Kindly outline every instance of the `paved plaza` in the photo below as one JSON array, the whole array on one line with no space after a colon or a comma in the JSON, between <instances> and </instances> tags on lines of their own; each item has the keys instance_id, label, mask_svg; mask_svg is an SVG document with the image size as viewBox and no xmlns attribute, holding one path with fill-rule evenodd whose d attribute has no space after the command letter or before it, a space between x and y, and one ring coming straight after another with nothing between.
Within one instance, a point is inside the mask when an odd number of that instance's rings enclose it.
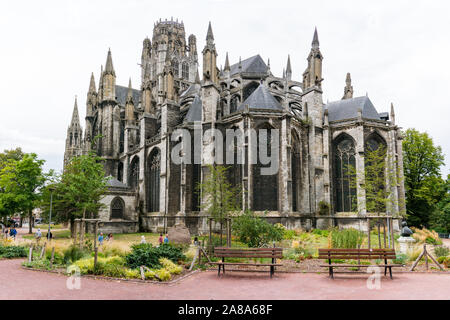
<instances>
[{"instance_id":1,"label":"paved plaza","mask_svg":"<svg viewBox=\"0 0 450 320\"><path fill-rule=\"evenodd\" d=\"M25 270L21 267L22 260L0 260L0 299L129 299L154 299L193 300L200 299L205 300L216 299L231 300L254 299L270 300L287 299L311 299L315 300L326 299L385 299L389 300L406 299L443 299L448 300L450 296L450 274L428 274L394 273L394 280L382 277L380 290L369 290L367 286L368 274L338 274L335 280L329 279L326 274L296 274L276 273L272 280L267 273L228 272L224 277L218 277L216 272L209 271L198 273L173 284L155 284L112 281L81 278L81 290L69 290L66 284L68 277L50 273Z\"/></svg>"}]
</instances>

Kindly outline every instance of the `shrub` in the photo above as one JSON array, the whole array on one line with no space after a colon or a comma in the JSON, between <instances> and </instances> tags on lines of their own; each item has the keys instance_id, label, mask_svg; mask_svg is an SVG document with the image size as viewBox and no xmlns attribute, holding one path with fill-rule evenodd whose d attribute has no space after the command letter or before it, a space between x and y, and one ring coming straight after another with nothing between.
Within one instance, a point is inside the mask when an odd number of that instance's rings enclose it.
<instances>
[{"instance_id":1,"label":"shrub","mask_svg":"<svg viewBox=\"0 0 450 320\"><path fill-rule=\"evenodd\" d=\"M447 268L449 268L450 262L450 257L446 257L442 256L438 258L438 263L442 264Z\"/></svg>"},{"instance_id":2,"label":"shrub","mask_svg":"<svg viewBox=\"0 0 450 320\"><path fill-rule=\"evenodd\" d=\"M397 254L396 257L397 258L393 260L394 265L395 264L398 264L405 265L408 260L408 256L405 254Z\"/></svg>"},{"instance_id":3,"label":"shrub","mask_svg":"<svg viewBox=\"0 0 450 320\"><path fill-rule=\"evenodd\" d=\"M324 237L328 237L330 232L329 230L314 229L311 233L316 235Z\"/></svg>"},{"instance_id":4,"label":"shrub","mask_svg":"<svg viewBox=\"0 0 450 320\"><path fill-rule=\"evenodd\" d=\"M179 248L176 248L169 244L164 244L157 247L153 247L152 244L138 244L132 246L132 251L125 257L127 266L133 269L142 266L146 266L150 268L157 268L161 266L159 260L161 258L166 258L176 262L187 259Z\"/></svg>"},{"instance_id":5,"label":"shrub","mask_svg":"<svg viewBox=\"0 0 450 320\"><path fill-rule=\"evenodd\" d=\"M433 245L442 245L442 241L439 237L439 236L435 231L431 231L425 228L421 229L416 228L412 227L411 229L414 231L413 235L412 235L415 240L417 240L418 244L423 244L425 243Z\"/></svg>"},{"instance_id":6,"label":"shrub","mask_svg":"<svg viewBox=\"0 0 450 320\"><path fill-rule=\"evenodd\" d=\"M266 246L273 241L279 241L283 239L284 229L276 225L272 225L263 219L257 216L252 212L250 210L246 210L244 214L241 215L234 219L233 224L233 230L234 234L238 237L240 241L246 244L250 247L261 247Z\"/></svg>"},{"instance_id":7,"label":"shrub","mask_svg":"<svg viewBox=\"0 0 450 320\"><path fill-rule=\"evenodd\" d=\"M319 207L319 215L325 216L323 215L329 215L330 213L330 204L328 202L324 201L320 201L318 205Z\"/></svg>"},{"instance_id":8,"label":"shrub","mask_svg":"<svg viewBox=\"0 0 450 320\"><path fill-rule=\"evenodd\" d=\"M171 275L169 271L163 268L162 269L158 269L156 272L157 275L161 281L166 281L171 280Z\"/></svg>"},{"instance_id":9,"label":"shrub","mask_svg":"<svg viewBox=\"0 0 450 320\"><path fill-rule=\"evenodd\" d=\"M180 274L182 271L182 267L177 265L170 260L166 258L163 258L159 259L160 264L172 274Z\"/></svg>"},{"instance_id":10,"label":"shrub","mask_svg":"<svg viewBox=\"0 0 450 320\"><path fill-rule=\"evenodd\" d=\"M75 245L71 245L70 247L65 250L64 251L64 261L66 264L73 263L89 255L90 254L89 252L79 248L79 246Z\"/></svg>"},{"instance_id":11,"label":"shrub","mask_svg":"<svg viewBox=\"0 0 450 320\"><path fill-rule=\"evenodd\" d=\"M339 230L335 230L331 232L330 236L331 248L356 248L362 244L364 237L363 233L355 229L351 229Z\"/></svg>"},{"instance_id":12,"label":"shrub","mask_svg":"<svg viewBox=\"0 0 450 320\"><path fill-rule=\"evenodd\" d=\"M448 247L444 246L437 246L434 248L434 252L437 257L445 257L449 255L449 251L450 251Z\"/></svg>"},{"instance_id":13,"label":"shrub","mask_svg":"<svg viewBox=\"0 0 450 320\"><path fill-rule=\"evenodd\" d=\"M284 233L283 238L289 240L293 240L296 235L296 231L294 230L286 230L288 229L284 230Z\"/></svg>"},{"instance_id":14,"label":"shrub","mask_svg":"<svg viewBox=\"0 0 450 320\"><path fill-rule=\"evenodd\" d=\"M128 279L132 279L141 278L140 271L141 270L135 269L131 269L128 268L124 269L124 276ZM147 278L147 275L146 276Z\"/></svg>"},{"instance_id":15,"label":"shrub","mask_svg":"<svg viewBox=\"0 0 450 320\"><path fill-rule=\"evenodd\" d=\"M0 258L5 258L9 259L13 258L26 257L27 255L26 249L24 247L20 246L0 246Z\"/></svg>"}]
</instances>

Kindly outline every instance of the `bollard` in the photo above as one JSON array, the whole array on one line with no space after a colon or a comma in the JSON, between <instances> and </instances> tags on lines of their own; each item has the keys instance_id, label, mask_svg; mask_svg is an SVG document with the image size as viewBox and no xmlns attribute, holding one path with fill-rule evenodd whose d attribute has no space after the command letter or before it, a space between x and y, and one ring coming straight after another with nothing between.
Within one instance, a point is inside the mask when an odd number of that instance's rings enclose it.
<instances>
[{"instance_id":1,"label":"bollard","mask_svg":"<svg viewBox=\"0 0 450 320\"><path fill-rule=\"evenodd\" d=\"M53 264L55 251L55 247L53 247L52 250L50 262L50 268L53 268Z\"/></svg>"}]
</instances>

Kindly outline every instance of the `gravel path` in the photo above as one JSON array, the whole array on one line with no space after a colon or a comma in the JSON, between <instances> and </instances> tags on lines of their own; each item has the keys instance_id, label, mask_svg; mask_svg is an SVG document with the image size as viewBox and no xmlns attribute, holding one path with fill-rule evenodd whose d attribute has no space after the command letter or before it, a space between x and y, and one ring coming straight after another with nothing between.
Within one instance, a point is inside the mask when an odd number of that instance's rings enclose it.
<instances>
[{"instance_id":1,"label":"gravel path","mask_svg":"<svg viewBox=\"0 0 450 320\"><path fill-rule=\"evenodd\" d=\"M355 274L351 275L341 274L334 280L329 280L326 274L291 274L277 273L272 280L267 273L257 273L233 272L219 278L216 272L204 272L196 274L172 285L146 284L81 278L81 290L69 290L66 285L68 277L61 275L25 270L20 267L23 260L1 260L0 265L0 299L89 299L171 299L175 300L218 299L230 300L251 299L273 300L282 299L384 299L392 300L401 299L443 299L448 300L450 296L450 274L420 274L394 273L394 280L382 277L380 290L368 290L367 285L368 274Z\"/></svg>"}]
</instances>

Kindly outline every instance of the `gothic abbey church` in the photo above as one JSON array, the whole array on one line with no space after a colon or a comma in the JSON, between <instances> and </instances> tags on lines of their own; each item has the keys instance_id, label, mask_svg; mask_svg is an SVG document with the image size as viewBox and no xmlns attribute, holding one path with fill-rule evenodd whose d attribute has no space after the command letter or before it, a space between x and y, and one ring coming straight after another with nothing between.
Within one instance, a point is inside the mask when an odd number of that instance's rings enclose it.
<instances>
[{"instance_id":1,"label":"gothic abbey church","mask_svg":"<svg viewBox=\"0 0 450 320\"><path fill-rule=\"evenodd\" d=\"M391 188L394 205L386 209L388 215L396 216L404 210L402 139L400 128L396 125L393 105L390 112L378 112L368 96L354 97L350 74L348 74L342 100L324 104L322 100L322 70L323 56L320 50L317 29L314 34L304 73L298 82L292 73L290 57L281 76L273 75L269 62L256 55L231 64L226 53L223 70L218 68L216 47L212 27L209 23L203 50L198 53L196 36L191 35L186 39L184 22L161 20L155 24L152 39L143 40L141 67L141 82L137 90L133 87L130 79L128 86L117 85L111 50L107 54L106 64L102 68L97 86L92 73L87 96L84 133L81 126L76 100L67 134L64 160L66 164L72 157L94 151L103 158L106 174L109 178L109 189L102 200L106 205L99 214L105 232L160 231L163 226L184 222L192 232L198 233L208 229L206 213L202 212L202 199L195 186L209 174L208 159L212 157L211 138L196 142L192 133L191 147L196 143L201 145L201 164L175 163L171 160L171 151L179 143L171 138L171 133L178 129L204 131L213 128L223 131L236 128L243 130L279 129L279 169L274 175L261 175L260 162L229 165L227 173L231 183L242 188L241 208L265 213L274 222L280 222L291 228L310 228L325 206L327 216L352 215L367 216L364 182L365 150L383 145L387 148L386 172L396 172L396 182L391 184L392 175L386 174L386 187ZM259 143L250 134L240 147L247 160L251 145ZM348 183L348 164L356 167L356 187ZM199 55L202 60L202 71L199 75ZM323 219L325 226L330 220Z\"/></svg>"}]
</instances>

